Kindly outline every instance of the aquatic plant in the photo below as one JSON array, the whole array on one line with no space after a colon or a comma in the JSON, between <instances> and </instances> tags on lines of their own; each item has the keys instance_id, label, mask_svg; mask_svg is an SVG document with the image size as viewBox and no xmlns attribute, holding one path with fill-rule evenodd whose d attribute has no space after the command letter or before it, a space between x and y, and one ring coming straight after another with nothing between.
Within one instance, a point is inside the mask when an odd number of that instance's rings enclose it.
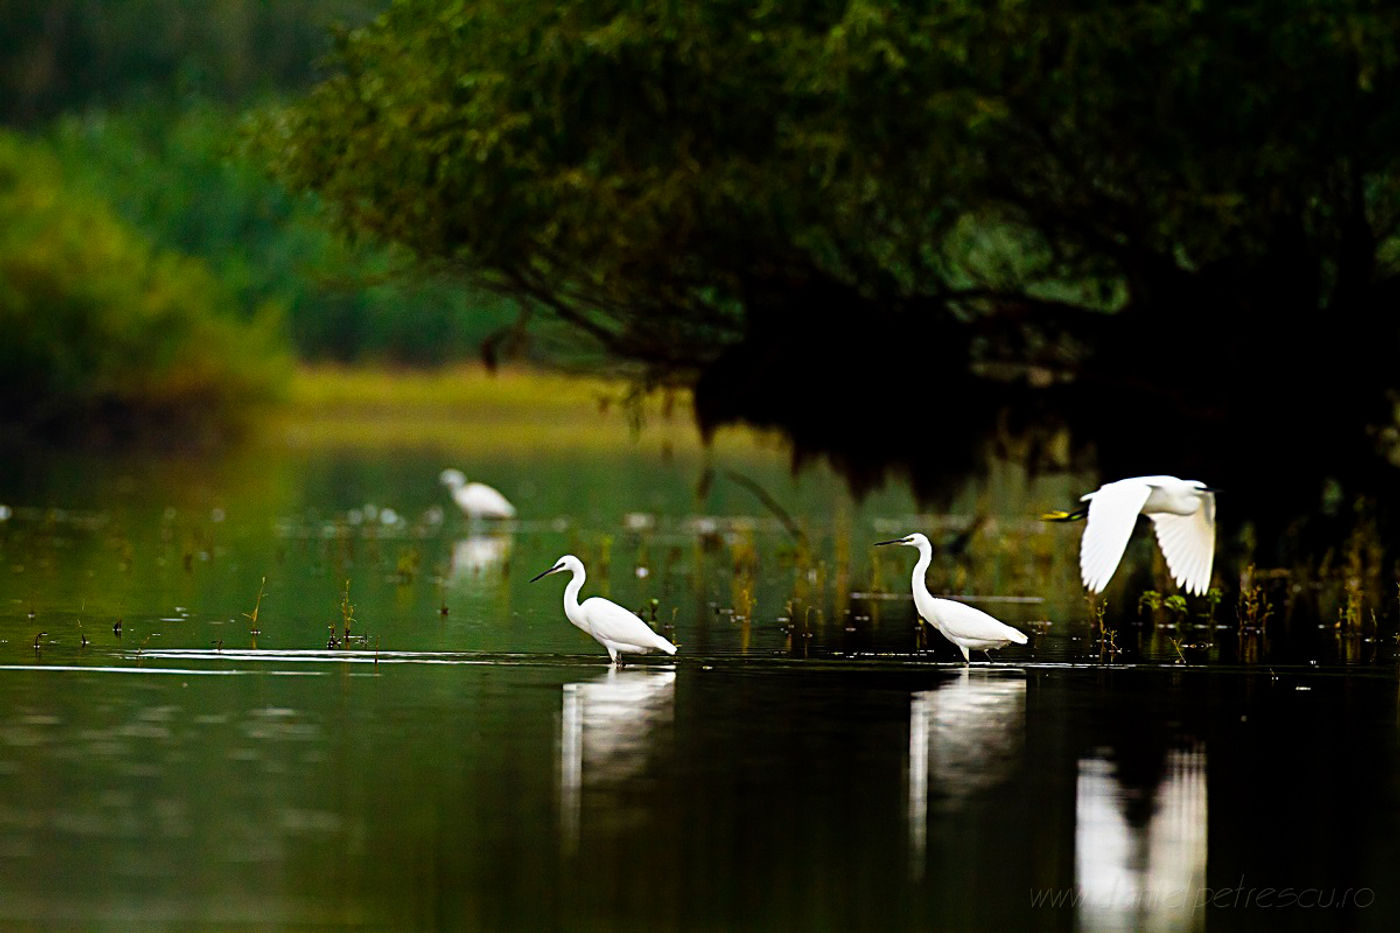
<instances>
[{"instance_id":1,"label":"aquatic plant","mask_svg":"<svg viewBox=\"0 0 1400 933\"><path fill-rule=\"evenodd\" d=\"M1348 575L1344 582L1344 604L1338 608L1338 616L1334 628L1344 633L1356 633L1360 629L1362 618L1362 606L1364 598L1359 577Z\"/></svg>"},{"instance_id":2,"label":"aquatic plant","mask_svg":"<svg viewBox=\"0 0 1400 933\"><path fill-rule=\"evenodd\" d=\"M732 572L735 576L752 575L757 572L759 564L758 554L752 529L744 529L741 533L737 533L728 537L728 541Z\"/></svg>"},{"instance_id":3,"label":"aquatic plant","mask_svg":"<svg viewBox=\"0 0 1400 933\"><path fill-rule=\"evenodd\" d=\"M1205 620L1207 624L1213 624L1215 620L1215 613L1218 606L1223 599L1223 593L1218 587L1211 587L1205 595L1206 609L1201 617Z\"/></svg>"},{"instance_id":4,"label":"aquatic plant","mask_svg":"<svg viewBox=\"0 0 1400 933\"><path fill-rule=\"evenodd\" d=\"M342 633L338 636L335 622L331 622L331 636L328 644L329 648L348 646L354 621L355 605L349 601L349 594L351 581L347 578L342 593L339 607Z\"/></svg>"},{"instance_id":5,"label":"aquatic plant","mask_svg":"<svg viewBox=\"0 0 1400 933\"><path fill-rule=\"evenodd\" d=\"M1262 585L1255 581L1256 567L1250 563L1241 575L1240 589L1237 606L1238 626L1241 632L1264 632L1267 621L1273 615L1273 607Z\"/></svg>"},{"instance_id":6,"label":"aquatic plant","mask_svg":"<svg viewBox=\"0 0 1400 933\"><path fill-rule=\"evenodd\" d=\"M1143 617L1144 609L1151 614L1149 618L1155 622L1155 614L1162 606L1162 596L1160 592L1156 590L1146 590L1139 597L1137 606L1138 610L1139 618Z\"/></svg>"},{"instance_id":7,"label":"aquatic plant","mask_svg":"<svg viewBox=\"0 0 1400 933\"><path fill-rule=\"evenodd\" d=\"M1116 643L1117 630L1100 628L1098 643L1099 657L1100 661L1106 661L1121 654L1122 650Z\"/></svg>"},{"instance_id":8,"label":"aquatic plant","mask_svg":"<svg viewBox=\"0 0 1400 933\"><path fill-rule=\"evenodd\" d=\"M406 585L412 582L418 571L421 560L421 551L416 547L410 547L399 552L396 562L395 575L399 585Z\"/></svg>"},{"instance_id":9,"label":"aquatic plant","mask_svg":"<svg viewBox=\"0 0 1400 933\"><path fill-rule=\"evenodd\" d=\"M245 618L249 619L250 625L250 634L255 637L261 633L259 626L259 617L261 601L265 594L265 586L266 578L264 575L261 579L259 588L254 607L251 613L241 613Z\"/></svg>"},{"instance_id":10,"label":"aquatic plant","mask_svg":"<svg viewBox=\"0 0 1400 933\"><path fill-rule=\"evenodd\" d=\"M1108 600L1096 594L1088 593L1083 597L1088 608L1092 633L1101 633L1104 628L1104 621L1108 606Z\"/></svg>"}]
</instances>

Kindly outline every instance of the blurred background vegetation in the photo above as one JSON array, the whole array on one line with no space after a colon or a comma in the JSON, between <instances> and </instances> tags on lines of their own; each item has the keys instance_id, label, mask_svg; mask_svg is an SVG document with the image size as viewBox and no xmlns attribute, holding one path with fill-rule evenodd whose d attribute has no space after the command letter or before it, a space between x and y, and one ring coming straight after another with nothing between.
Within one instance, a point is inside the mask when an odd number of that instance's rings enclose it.
<instances>
[{"instance_id":1,"label":"blurred background vegetation","mask_svg":"<svg viewBox=\"0 0 1400 933\"><path fill-rule=\"evenodd\" d=\"M0 327L0 425L11 435L112 439L158 435L180 444L215 440L243 429L264 403L283 395L293 360L426 366L508 352L525 353L517 303L441 274L408 267L407 257L390 246L348 241L323 223L312 196L290 192L244 151L246 114L310 87L338 32L366 22L386 4L367 0L225 0L196 4L167 0L121 2L0 0ZM548 353L560 346L537 321L533 353Z\"/></svg>"}]
</instances>

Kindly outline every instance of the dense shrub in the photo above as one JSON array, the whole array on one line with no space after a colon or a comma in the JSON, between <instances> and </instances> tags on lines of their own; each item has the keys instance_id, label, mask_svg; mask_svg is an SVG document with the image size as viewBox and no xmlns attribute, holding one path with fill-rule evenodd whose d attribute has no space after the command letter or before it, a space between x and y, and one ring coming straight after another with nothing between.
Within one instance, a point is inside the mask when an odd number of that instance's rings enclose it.
<instances>
[{"instance_id":1,"label":"dense shrub","mask_svg":"<svg viewBox=\"0 0 1400 933\"><path fill-rule=\"evenodd\" d=\"M240 152L240 115L210 102L186 99L177 106L150 104L113 111L90 111L59 118L45 134L71 184L109 199L117 212L164 247L200 257L247 310L271 301L283 309L283 320L296 352L303 359L431 365L478 355L483 343L512 324L518 312L515 303L445 276L425 275L404 257L373 243L349 243L325 227L312 197L291 195Z\"/></svg>"},{"instance_id":2,"label":"dense shrub","mask_svg":"<svg viewBox=\"0 0 1400 933\"><path fill-rule=\"evenodd\" d=\"M285 377L289 361L271 305L245 320L238 316L233 298L203 262L155 245L117 217L105 202L67 190L57 164L41 146L0 132L0 386L0 423L29 432L165 433L173 442L201 441L239 427L260 402L275 397Z\"/></svg>"}]
</instances>

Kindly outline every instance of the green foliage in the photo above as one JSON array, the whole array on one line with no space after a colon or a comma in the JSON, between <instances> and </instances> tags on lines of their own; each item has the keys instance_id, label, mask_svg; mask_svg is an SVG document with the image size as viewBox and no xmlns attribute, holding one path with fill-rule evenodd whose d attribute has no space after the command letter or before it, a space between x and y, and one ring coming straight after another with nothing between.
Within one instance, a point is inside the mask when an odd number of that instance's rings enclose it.
<instances>
[{"instance_id":1,"label":"green foliage","mask_svg":"<svg viewBox=\"0 0 1400 933\"><path fill-rule=\"evenodd\" d=\"M753 4L706 0L642 7L612 2L438 3L402 0L371 26L353 32L338 50L339 73L265 127L284 178L328 197L351 229L372 231L427 256L463 259L497 280L544 298L631 349L664 307L680 308L685 323L724 334L754 277L826 278L890 300L926 295L989 313L1000 299L1095 310L1122 306L1150 262L1187 269L1269 251L1286 216L1327 237L1340 235L1351 211L1400 207L1400 188L1389 176L1400 115L1379 106L1397 75L1395 19L1364 4L1258 3L1215 10L1180 2L1090 3L1054 16L1025 2ZM1364 203L1337 189L1351 179Z\"/></svg>"},{"instance_id":2,"label":"green foliage","mask_svg":"<svg viewBox=\"0 0 1400 933\"><path fill-rule=\"evenodd\" d=\"M79 0L42 4L0 0L0 120L33 126L55 147L67 185L82 187L87 197L111 201L118 214L162 247L202 258L245 316L264 306L276 306L300 356L311 359L432 364L479 354L519 351L518 305L502 296L467 288L444 274L402 274L409 264L403 255L371 244L351 245L327 231L312 198L291 195L248 161L242 152L239 107L310 83L339 23L363 23L383 5L379 0L223 0L213 8L172 0L140 0L118 4Z\"/></svg>"},{"instance_id":3,"label":"green foliage","mask_svg":"<svg viewBox=\"0 0 1400 933\"><path fill-rule=\"evenodd\" d=\"M1188 609L1188 605L1185 597L1178 593L1167 595L1163 601L1162 605L1171 615L1172 624L1179 624L1185 617Z\"/></svg>"},{"instance_id":4,"label":"green foliage","mask_svg":"<svg viewBox=\"0 0 1400 933\"><path fill-rule=\"evenodd\" d=\"M287 364L274 312L268 308L247 320L238 320L233 299L202 262L152 245L101 202L69 191L54 160L40 146L0 133L0 334L0 422L38 430L67 430L85 421L103 429L160 428L181 432L171 439L198 440L188 432L219 432L237 426L255 403L272 399L285 379Z\"/></svg>"},{"instance_id":5,"label":"green foliage","mask_svg":"<svg viewBox=\"0 0 1400 933\"><path fill-rule=\"evenodd\" d=\"M312 198L292 196L242 156L239 116L207 102L192 102L178 109L150 106L59 119L49 134L68 177L94 195L109 197L123 216L165 246L201 257L244 308L277 305L299 356L309 359L434 364L477 354L485 341L507 337L519 314L516 303L440 275L406 274L407 258L369 243L351 244L327 230Z\"/></svg>"}]
</instances>

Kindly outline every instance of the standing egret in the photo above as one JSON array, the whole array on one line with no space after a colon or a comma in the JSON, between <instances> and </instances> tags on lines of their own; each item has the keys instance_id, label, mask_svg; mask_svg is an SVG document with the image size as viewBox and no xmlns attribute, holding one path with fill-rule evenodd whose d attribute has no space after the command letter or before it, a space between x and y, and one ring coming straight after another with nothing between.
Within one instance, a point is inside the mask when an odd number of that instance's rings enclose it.
<instances>
[{"instance_id":1,"label":"standing egret","mask_svg":"<svg viewBox=\"0 0 1400 933\"><path fill-rule=\"evenodd\" d=\"M1080 498L1089 504L1071 512L1055 511L1042 516L1049 521L1071 521L1088 517L1081 541L1080 562L1082 582L1091 593L1103 591L1120 562L1138 515L1145 515L1153 521L1157 540L1174 581L1188 593L1201 596L1209 588L1215 543L1215 491L1201 482L1163 475L1130 478L1108 483Z\"/></svg>"},{"instance_id":2,"label":"standing egret","mask_svg":"<svg viewBox=\"0 0 1400 933\"><path fill-rule=\"evenodd\" d=\"M515 517L516 511L512 504L495 488L479 482L468 482L462 471L449 467L440 473L440 482L449 487L454 501L469 519L509 519Z\"/></svg>"},{"instance_id":3,"label":"standing egret","mask_svg":"<svg viewBox=\"0 0 1400 933\"><path fill-rule=\"evenodd\" d=\"M578 595L586 577L584 566L578 558L572 555L566 555L558 559L554 566L531 579L532 583L552 574L567 571L573 575L565 590L563 604L568 620L604 646L614 663L620 664L619 654L660 651L673 656L677 649L675 645L657 633L638 616L610 600L600 597L592 597L579 604Z\"/></svg>"},{"instance_id":4,"label":"standing egret","mask_svg":"<svg viewBox=\"0 0 1400 933\"><path fill-rule=\"evenodd\" d=\"M932 547L927 537L921 533L913 533L903 538L879 542L875 546L898 545L916 547L920 555L912 574L912 594L919 615L961 649L966 661L970 664L970 650L987 651L1003 647L1009 643L1026 644L1027 636L1018 630L996 619L984 611L958 601L933 597L926 588L925 575L932 558Z\"/></svg>"}]
</instances>

